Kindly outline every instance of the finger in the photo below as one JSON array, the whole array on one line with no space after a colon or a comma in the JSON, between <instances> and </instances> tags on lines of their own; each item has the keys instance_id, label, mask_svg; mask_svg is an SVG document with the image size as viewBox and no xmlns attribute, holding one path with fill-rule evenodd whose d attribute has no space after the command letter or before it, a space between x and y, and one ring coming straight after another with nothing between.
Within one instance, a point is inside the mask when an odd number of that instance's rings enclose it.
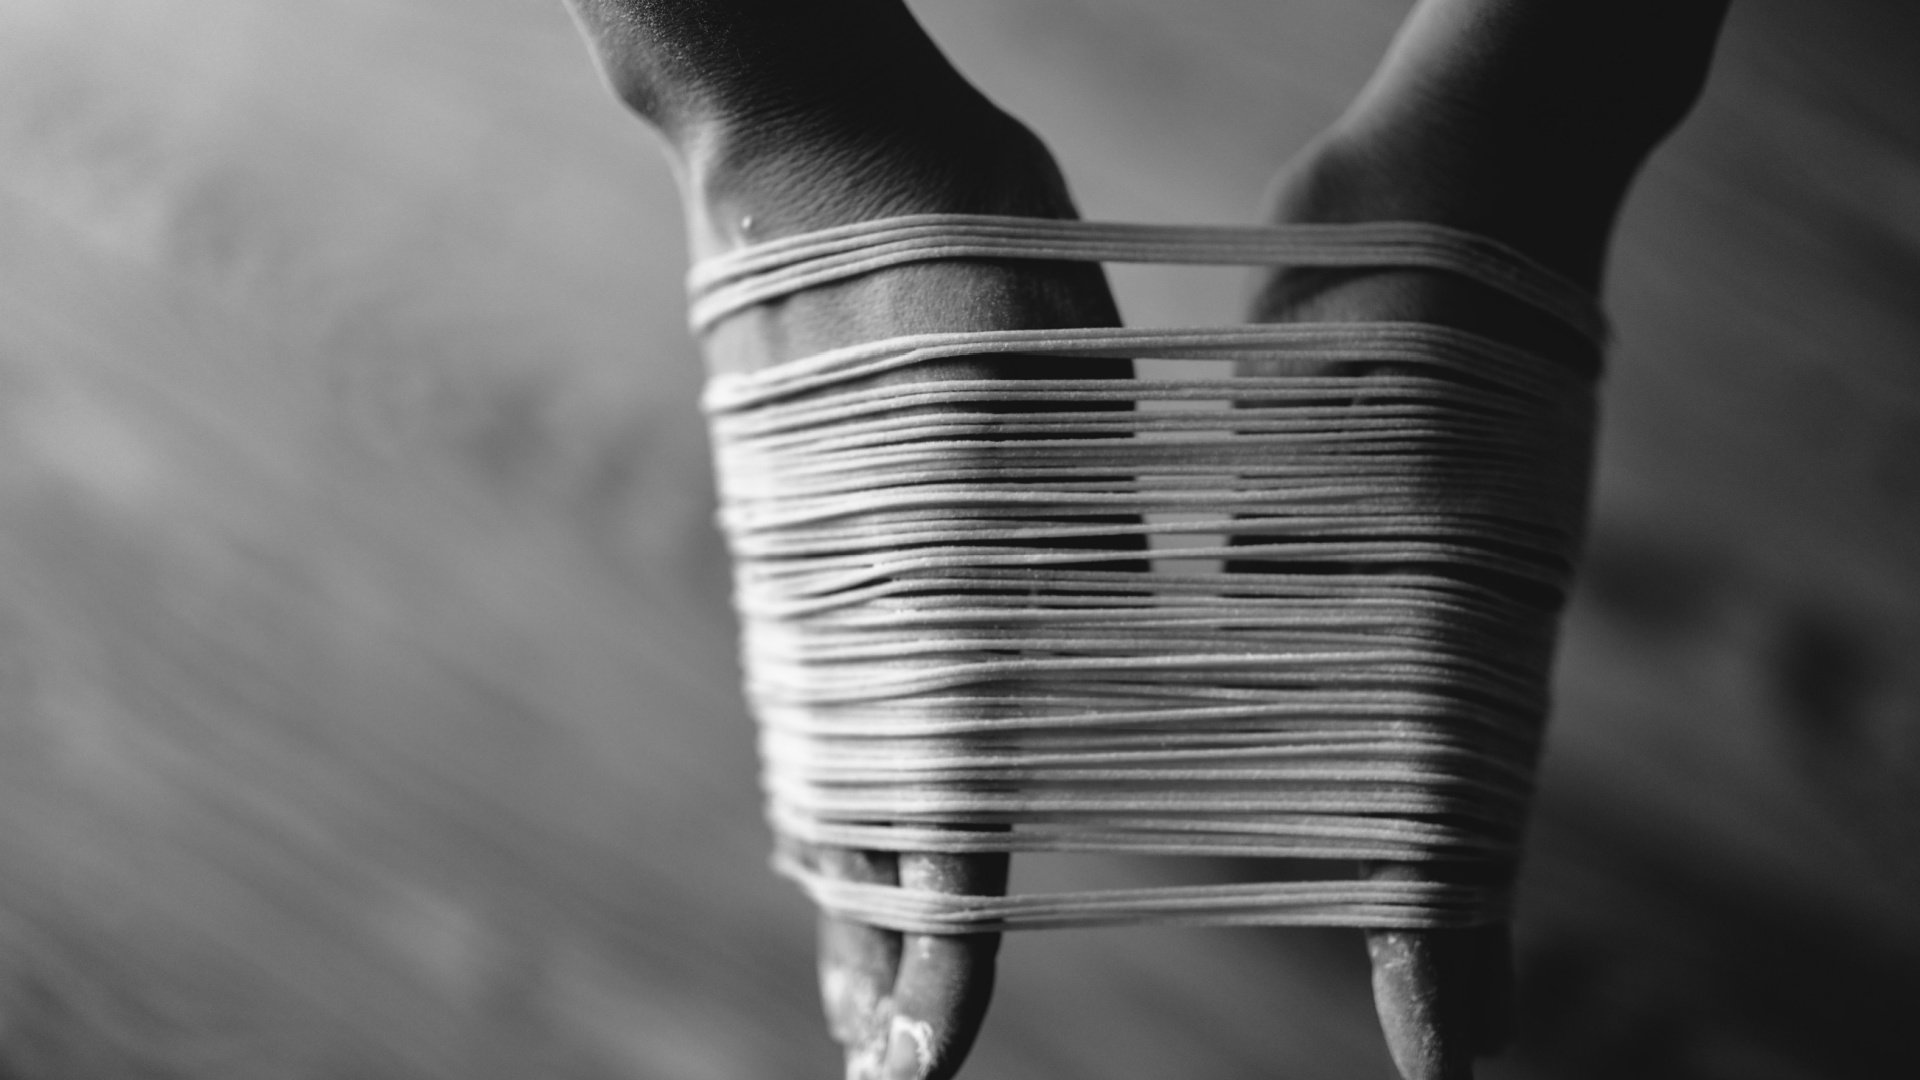
<instances>
[{"instance_id":1,"label":"finger","mask_svg":"<svg viewBox=\"0 0 1920 1080\"><path fill-rule=\"evenodd\" d=\"M818 975L822 1003L832 1036L850 1051L870 1043L887 1022L883 1016L899 969L902 935L823 912L818 921ZM898 883L896 855L822 846L811 851L812 862L824 875L850 881L890 885Z\"/></svg>"},{"instance_id":2,"label":"finger","mask_svg":"<svg viewBox=\"0 0 1920 1080\"><path fill-rule=\"evenodd\" d=\"M1503 922L1458 930L1368 932L1368 941L1377 1009L1393 1058L1407 1079L1471 1075L1470 1058L1498 1054L1511 1041L1514 998L1510 923ZM1376 877L1406 877L1407 868L1397 867L1373 870Z\"/></svg>"},{"instance_id":3,"label":"finger","mask_svg":"<svg viewBox=\"0 0 1920 1080\"><path fill-rule=\"evenodd\" d=\"M1481 1013L1473 961L1479 954L1479 928L1466 929L1369 931L1366 935L1376 1007L1389 1051L1404 1080L1466 1080L1472 1076L1472 1059L1477 1049L1477 1020ZM1372 880L1417 880L1424 872L1405 863L1381 863L1364 869Z\"/></svg>"},{"instance_id":4,"label":"finger","mask_svg":"<svg viewBox=\"0 0 1920 1080\"><path fill-rule=\"evenodd\" d=\"M1460 1010L1457 964L1446 954L1460 952L1460 930L1389 930L1367 932L1367 944L1372 966L1375 1003L1389 1051L1404 1080L1471 1080L1473 1044L1470 1030L1455 1019Z\"/></svg>"},{"instance_id":5,"label":"finger","mask_svg":"<svg viewBox=\"0 0 1920 1080\"><path fill-rule=\"evenodd\" d=\"M957 1072L977 1036L991 998L999 940L998 934L945 935L909 934L904 938L885 1043L872 1046L872 1080L945 1080ZM906 855L899 856L900 885L909 890L995 896L1006 891L1008 863L1006 855Z\"/></svg>"}]
</instances>

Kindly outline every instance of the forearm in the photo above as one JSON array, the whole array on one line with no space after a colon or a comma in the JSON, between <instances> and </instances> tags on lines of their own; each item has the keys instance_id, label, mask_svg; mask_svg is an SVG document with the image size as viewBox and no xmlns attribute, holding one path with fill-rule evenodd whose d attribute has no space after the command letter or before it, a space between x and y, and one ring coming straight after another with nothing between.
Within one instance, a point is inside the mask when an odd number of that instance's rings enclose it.
<instances>
[{"instance_id":1,"label":"forearm","mask_svg":"<svg viewBox=\"0 0 1920 1080\"><path fill-rule=\"evenodd\" d=\"M623 101L674 140L695 138L711 124L780 118L815 124L825 117L869 131L907 129L941 96L958 103L972 93L899 0L837 0L829 4L768 0L567 0L592 43L609 84ZM916 87L916 94L902 95L902 83Z\"/></svg>"}]
</instances>

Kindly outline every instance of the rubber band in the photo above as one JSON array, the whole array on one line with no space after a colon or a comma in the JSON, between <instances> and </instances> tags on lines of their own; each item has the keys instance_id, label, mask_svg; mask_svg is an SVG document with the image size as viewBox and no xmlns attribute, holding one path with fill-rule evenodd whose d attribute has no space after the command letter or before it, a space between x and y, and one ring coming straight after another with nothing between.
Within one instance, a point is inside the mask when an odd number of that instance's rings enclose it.
<instances>
[{"instance_id":1,"label":"rubber band","mask_svg":"<svg viewBox=\"0 0 1920 1080\"><path fill-rule=\"evenodd\" d=\"M1557 317L1593 341L1604 342L1607 322L1585 290L1501 243L1464 231L1422 222L1380 222L1257 227L1165 226L968 215L915 215L852 224L752 246L698 263L688 274L692 325L698 332L731 313L808 288L907 263L962 258L1000 258L1220 265L1278 265L1357 268L1389 267L1445 270L1494 287Z\"/></svg>"},{"instance_id":2,"label":"rubber band","mask_svg":"<svg viewBox=\"0 0 1920 1080\"><path fill-rule=\"evenodd\" d=\"M827 911L906 932L955 933L1144 922L1220 925L1464 926L1505 918L1544 720L1554 635L1583 529L1595 405L1591 375L1454 328L1407 322L1149 330L1105 328L917 335L851 346L748 374L715 374L705 392L725 532L734 560L746 695L758 721L768 819L781 841L775 865ZM694 267L694 326L807 289L913 261L960 257L1425 268L1461 274L1530 304L1601 346L1606 324L1580 289L1488 239L1419 223L1241 229L1152 227L1027 219L924 216L852 225L758 245ZM832 879L809 860L809 845L955 854L1055 851L1330 860L1328 879L1003 897L959 896ZM970 379L873 383L874 376L959 358L1264 362L1261 377ZM1414 866L1412 879L1353 879L1353 860Z\"/></svg>"}]
</instances>

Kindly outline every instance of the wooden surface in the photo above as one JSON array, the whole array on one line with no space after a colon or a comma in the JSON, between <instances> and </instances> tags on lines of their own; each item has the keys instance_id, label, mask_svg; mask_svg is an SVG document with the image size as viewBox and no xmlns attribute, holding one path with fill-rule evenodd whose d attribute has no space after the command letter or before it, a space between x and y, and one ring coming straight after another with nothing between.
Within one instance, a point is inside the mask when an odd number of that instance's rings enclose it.
<instances>
[{"instance_id":1,"label":"wooden surface","mask_svg":"<svg viewBox=\"0 0 1920 1080\"><path fill-rule=\"evenodd\" d=\"M557 0L0 1L0 1077L558 1077L684 1080L835 1075L810 986L810 912L763 868L749 725L742 714L679 282L683 253L670 179L653 144L601 94ZM1523 894L1524 1040L1490 1077L1804 1077L1915 1076L1920 1057L1907 1035L1920 993L1920 96L1920 6L1877 0L1748 0L1737 6L1706 102L1637 189L1617 245L1610 299L1619 326L1590 573L1569 625L1556 723ZM1054 143L1090 217L1247 221L1270 172L1359 85L1404 7L1384 1L929 0L915 5L961 66ZM971 1077L1387 1077L1357 943L1346 934L1153 932L1039 934L1010 942L1001 993ZM1245 285L1236 273L1124 273L1122 302L1142 321L1232 320Z\"/></svg>"}]
</instances>

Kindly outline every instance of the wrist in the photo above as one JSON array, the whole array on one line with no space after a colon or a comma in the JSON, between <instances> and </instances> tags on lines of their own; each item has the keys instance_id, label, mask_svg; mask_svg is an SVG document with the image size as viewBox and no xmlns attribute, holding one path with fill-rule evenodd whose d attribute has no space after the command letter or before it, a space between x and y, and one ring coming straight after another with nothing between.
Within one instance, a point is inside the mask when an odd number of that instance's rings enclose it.
<instances>
[{"instance_id":1,"label":"wrist","mask_svg":"<svg viewBox=\"0 0 1920 1080\"><path fill-rule=\"evenodd\" d=\"M688 127L675 152L696 258L748 244L846 223L910 214L957 213L1052 217L1073 216L1072 202L1045 146L1024 127L970 90L965 98L920 97L908 118L871 108L848 108L835 101L785 99L706 118Z\"/></svg>"}]
</instances>

